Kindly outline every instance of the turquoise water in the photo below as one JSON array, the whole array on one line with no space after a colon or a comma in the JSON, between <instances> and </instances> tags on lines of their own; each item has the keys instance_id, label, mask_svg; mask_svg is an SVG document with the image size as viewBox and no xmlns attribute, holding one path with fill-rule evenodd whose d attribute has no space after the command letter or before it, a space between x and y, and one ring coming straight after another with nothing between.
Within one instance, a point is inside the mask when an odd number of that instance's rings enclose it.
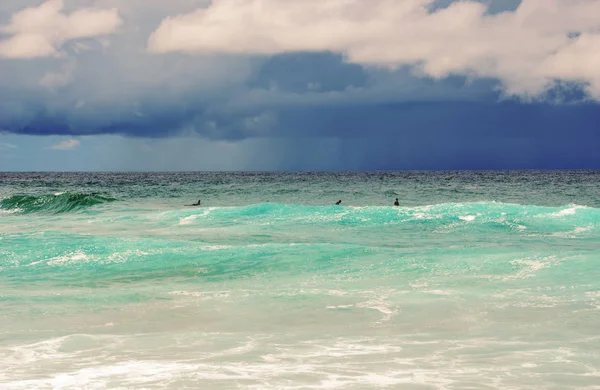
<instances>
[{"instance_id":1,"label":"turquoise water","mask_svg":"<svg viewBox=\"0 0 600 390\"><path fill-rule=\"evenodd\" d=\"M495 172L238 174L0 174L0 388L68 388L345 389L385 388L420 389L600 389L600 172ZM201 198L203 207L185 207ZM401 207L391 206L398 197Z\"/></svg>"}]
</instances>

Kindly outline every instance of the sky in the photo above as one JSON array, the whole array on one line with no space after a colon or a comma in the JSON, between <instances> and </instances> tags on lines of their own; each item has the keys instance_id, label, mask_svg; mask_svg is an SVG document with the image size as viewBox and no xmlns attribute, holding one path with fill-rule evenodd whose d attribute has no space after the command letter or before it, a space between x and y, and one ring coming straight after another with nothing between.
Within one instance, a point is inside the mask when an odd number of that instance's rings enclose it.
<instances>
[{"instance_id":1,"label":"sky","mask_svg":"<svg viewBox=\"0 0 600 390\"><path fill-rule=\"evenodd\" d=\"M516 169L600 169L600 0L79 0L1 0L0 5L0 171L154 171Z\"/></svg>"}]
</instances>

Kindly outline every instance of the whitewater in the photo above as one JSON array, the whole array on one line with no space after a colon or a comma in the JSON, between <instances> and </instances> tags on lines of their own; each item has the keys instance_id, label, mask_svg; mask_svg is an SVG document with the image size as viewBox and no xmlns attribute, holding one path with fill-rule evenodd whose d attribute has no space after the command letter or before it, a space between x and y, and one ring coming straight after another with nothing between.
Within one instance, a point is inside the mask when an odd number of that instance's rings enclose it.
<instances>
[{"instance_id":1,"label":"whitewater","mask_svg":"<svg viewBox=\"0 0 600 390\"><path fill-rule=\"evenodd\" d=\"M0 389L202 388L207 389L600 389L600 172L593 171L507 172L213 173L0 173ZM187 207L199 199L203 206ZM397 197L401 207L392 206Z\"/></svg>"}]
</instances>

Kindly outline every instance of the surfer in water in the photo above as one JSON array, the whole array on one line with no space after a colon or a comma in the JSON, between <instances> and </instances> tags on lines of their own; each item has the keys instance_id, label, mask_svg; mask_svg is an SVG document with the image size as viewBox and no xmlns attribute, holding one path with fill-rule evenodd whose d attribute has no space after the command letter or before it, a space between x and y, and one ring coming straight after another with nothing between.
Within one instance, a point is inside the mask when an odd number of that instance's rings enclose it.
<instances>
[{"instance_id":1,"label":"surfer in water","mask_svg":"<svg viewBox=\"0 0 600 390\"><path fill-rule=\"evenodd\" d=\"M399 202L397 197L394 203L394 206L399 206Z\"/></svg>"},{"instance_id":2,"label":"surfer in water","mask_svg":"<svg viewBox=\"0 0 600 390\"><path fill-rule=\"evenodd\" d=\"M339 205L340 205L342 201L343 200L339 200L334 204Z\"/></svg>"},{"instance_id":3,"label":"surfer in water","mask_svg":"<svg viewBox=\"0 0 600 390\"><path fill-rule=\"evenodd\" d=\"M192 204L190 205L186 205L189 206L200 206L201 204L201 200L198 200L197 203Z\"/></svg>"}]
</instances>

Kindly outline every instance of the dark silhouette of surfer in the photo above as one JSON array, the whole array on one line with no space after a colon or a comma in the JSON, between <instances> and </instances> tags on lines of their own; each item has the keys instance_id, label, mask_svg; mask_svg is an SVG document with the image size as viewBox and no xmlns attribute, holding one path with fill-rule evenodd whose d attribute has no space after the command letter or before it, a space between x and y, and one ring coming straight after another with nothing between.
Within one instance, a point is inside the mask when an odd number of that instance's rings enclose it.
<instances>
[{"instance_id":1,"label":"dark silhouette of surfer","mask_svg":"<svg viewBox=\"0 0 600 390\"><path fill-rule=\"evenodd\" d=\"M340 205L342 201L343 200L339 200L334 204L339 205Z\"/></svg>"},{"instance_id":2,"label":"dark silhouette of surfer","mask_svg":"<svg viewBox=\"0 0 600 390\"><path fill-rule=\"evenodd\" d=\"M399 206L399 202L397 197L394 203L394 206Z\"/></svg>"},{"instance_id":3,"label":"dark silhouette of surfer","mask_svg":"<svg viewBox=\"0 0 600 390\"><path fill-rule=\"evenodd\" d=\"M197 203L192 204L190 205L186 205L189 206L200 206L201 204L201 200L198 200Z\"/></svg>"}]
</instances>

